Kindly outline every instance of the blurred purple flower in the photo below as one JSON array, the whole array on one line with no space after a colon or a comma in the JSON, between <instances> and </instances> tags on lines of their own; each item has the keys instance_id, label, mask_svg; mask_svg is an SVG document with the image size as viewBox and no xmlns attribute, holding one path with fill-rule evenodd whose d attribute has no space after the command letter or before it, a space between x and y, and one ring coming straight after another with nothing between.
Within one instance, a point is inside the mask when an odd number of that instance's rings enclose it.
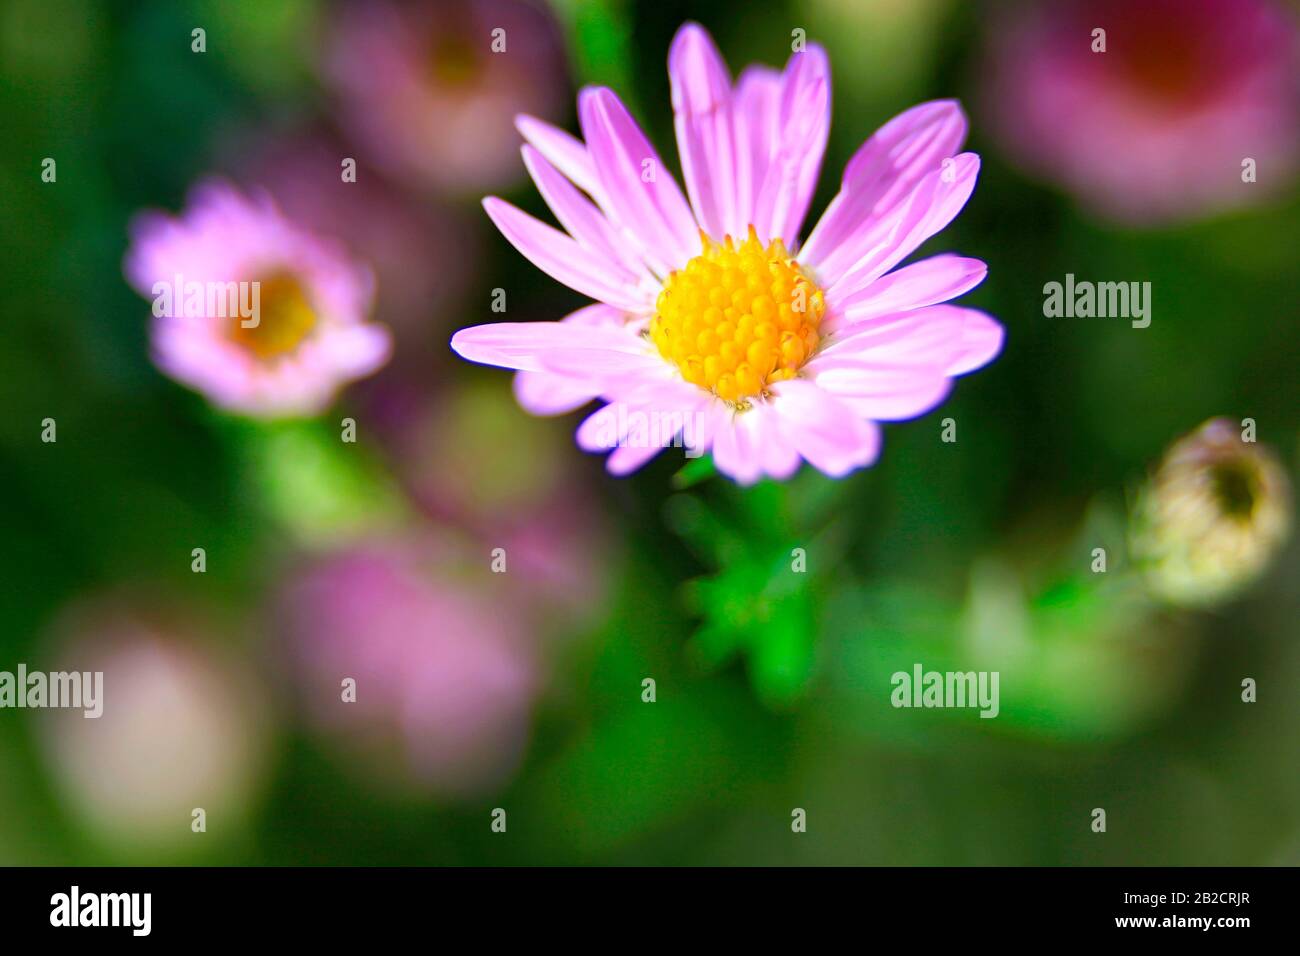
<instances>
[{"instance_id":1,"label":"blurred purple flower","mask_svg":"<svg viewBox=\"0 0 1300 956\"><path fill-rule=\"evenodd\" d=\"M152 346L155 363L171 377L199 391L222 409L257 416L317 414L344 382L371 374L387 360L391 344L387 329L365 321L373 293L371 272L350 260L340 246L306 231L285 217L265 193L244 194L223 181L207 181L193 190L184 213L177 217L153 211L138 215L131 225L131 243L123 265L128 280L141 295L153 298Z\"/></svg>"},{"instance_id":2,"label":"blurred purple flower","mask_svg":"<svg viewBox=\"0 0 1300 956\"><path fill-rule=\"evenodd\" d=\"M521 112L552 115L561 108L567 83L562 46L557 27L543 7L521 0L447 0L443 2L400 4L387 0L355 0L339 9L327 46L325 69L342 102L345 123L381 167L445 192L459 192L506 184L516 179L514 116Z\"/></svg>"},{"instance_id":3,"label":"blurred purple flower","mask_svg":"<svg viewBox=\"0 0 1300 956\"><path fill-rule=\"evenodd\" d=\"M511 608L446 577L437 568L446 555L427 554L414 546L385 543L339 553L302 572L283 590L281 605L290 659L302 688L307 715L322 731L343 736L352 750L362 753L382 775L448 796L472 795L502 783L517 766L527 741L537 678L524 631ZM344 701L343 682L355 680L355 702Z\"/></svg>"},{"instance_id":4,"label":"blurred purple flower","mask_svg":"<svg viewBox=\"0 0 1300 956\"><path fill-rule=\"evenodd\" d=\"M997 17L990 33L992 79L987 92L988 111L1009 152L1029 170L1060 183L1107 218L1136 223L1180 220L1254 202L1288 182L1296 162L1300 115L1297 94L1297 30L1292 14L1268 0L1096 0L1086 3L1072 1L1011 9ZM1094 52L1094 30L1104 30L1105 52ZM1246 160L1254 160L1257 182L1244 181Z\"/></svg>"}]
</instances>

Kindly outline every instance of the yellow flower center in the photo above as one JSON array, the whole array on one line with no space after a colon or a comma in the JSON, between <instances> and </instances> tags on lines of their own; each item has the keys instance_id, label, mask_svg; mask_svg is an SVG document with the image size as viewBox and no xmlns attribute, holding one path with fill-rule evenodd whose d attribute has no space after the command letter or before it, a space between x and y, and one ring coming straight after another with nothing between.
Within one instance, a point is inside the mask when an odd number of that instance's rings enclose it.
<instances>
[{"instance_id":1,"label":"yellow flower center","mask_svg":"<svg viewBox=\"0 0 1300 956\"><path fill-rule=\"evenodd\" d=\"M788 252L779 238L764 248L751 225L748 239L737 246L729 235L721 245L701 233L704 251L667 278L657 300L648 334L662 356L675 364L686 380L743 407L747 399L762 396L771 383L792 378L819 344L818 329L825 310L823 294Z\"/></svg>"},{"instance_id":2,"label":"yellow flower center","mask_svg":"<svg viewBox=\"0 0 1300 956\"><path fill-rule=\"evenodd\" d=\"M432 76L436 85L440 87L468 87L478 78L482 66L476 46L463 37L440 30L438 36L433 39Z\"/></svg>"},{"instance_id":3,"label":"yellow flower center","mask_svg":"<svg viewBox=\"0 0 1300 956\"><path fill-rule=\"evenodd\" d=\"M259 282L256 315L247 319L237 316L233 320L231 339L263 361L276 358L295 350L313 329L317 321L317 316L299 281L287 273L279 272Z\"/></svg>"}]
</instances>

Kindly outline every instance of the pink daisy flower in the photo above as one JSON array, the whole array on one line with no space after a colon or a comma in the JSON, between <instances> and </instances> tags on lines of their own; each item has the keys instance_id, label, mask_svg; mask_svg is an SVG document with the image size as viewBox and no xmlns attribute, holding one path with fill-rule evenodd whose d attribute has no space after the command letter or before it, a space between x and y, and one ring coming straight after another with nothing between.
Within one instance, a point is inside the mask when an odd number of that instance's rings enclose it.
<instances>
[{"instance_id":1,"label":"pink daisy flower","mask_svg":"<svg viewBox=\"0 0 1300 956\"><path fill-rule=\"evenodd\" d=\"M1295 83L1300 54L1295 16L1283 6L1264 0L1097 0L1073 0L1006 12L992 26L988 113L1009 152L1026 170L1064 185L1092 209L1113 220L1137 224L1175 222L1261 201L1289 183L1300 157L1300 87ZM1096 52L1095 29L1105 31L1106 51ZM1255 176L1244 175L1243 164L1254 163Z\"/></svg>"},{"instance_id":2,"label":"pink daisy flower","mask_svg":"<svg viewBox=\"0 0 1300 956\"><path fill-rule=\"evenodd\" d=\"M289 222L265 195L246 196L227 183L213 181L194 189L185 212L178 219L156 211L142 214L131 225L132 240L123 268L134 289L155 301L151 336L154 361L166 374L200 392L222 409L255 416L309 415L324 409L342 383L373 373L387 360L391 344L386 328L365 321L374 290L370 271L349 259L342 248Z\"/></svg>"},{"instance_id":3,"label":"pink daisy flower","mask_svg":"<svg viewBox=\"0 0 1300 956\"><path fill-rule=\"evenodd\" d=\"M530 651L531 635L510 608L440 570L438 544L376 542L337 553L299 573L285 588L282 607L286 645L311 719L318 728L379 762L374 769L392 774L400 766L425 787L454 797L491 790L505 781L523 757L530 731L532 710L539 683L538 662ZM353 677L357 693L354 703L340 703L340 680Z\"/></svg>"},{"instance_id":4,"label":"pink daisy flower","mask_svg":"<svg viewBox=\"0 0 1300 956\"><path fill-rule=\"evenodd\" d=\"M564 52L560 30L544 5L520 0L438 0L429 4L383 0L352 0L335 8L322 65L324 76L338 96L343 124L376 164L395 177L450 193L496 188L516 180L519 171L508 150L516 139L511 120L520 110L549 115L562 108L564 96Z\"/></svg>"},{"instance_id":5,"label":"pink daisy flower","mask_svg":"<svg viewBox=\"0 0 1300 956\"><path fill-rule=\"evenodd\" d=\"M973 190L980 161L973 153L956 153L966 134L966 118L953 100L923 104L891 120L860 148L846 167L840 192L801 246L799 237L825 151L830 119L830 74L826 53L815 44L793 54L783 72L750 66L735 84L706 30L688 23L674 37L668 65L686 195L614 92L588 87L578 97L583 142L535 118L520 117L524 162L566 235L493 196L483 201L488 214L520 252L557 280L598 301L558 322L499 323L460 330L451 348L470 361L519 370L515 395L536 415L566 412L597 398L607 403L579 425L577 443L588 451L610 450L607 469L617 475L636 470L670 442L711 451L718 470L743 484L793 475L802 460L837 478L875 461L880 450L880 422L916 417L943 401L954 377L986 365L1002 348L1002 326L979 311L942 304L980 283L985 263L948 254L893 268L956 216Z\"/></svg>"}]
</instances>

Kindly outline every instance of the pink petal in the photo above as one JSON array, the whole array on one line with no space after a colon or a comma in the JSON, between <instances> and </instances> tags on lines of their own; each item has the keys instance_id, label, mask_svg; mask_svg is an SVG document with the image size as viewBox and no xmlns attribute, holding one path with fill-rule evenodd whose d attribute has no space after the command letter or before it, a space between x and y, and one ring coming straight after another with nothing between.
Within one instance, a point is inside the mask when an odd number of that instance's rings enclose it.
<instances>
[{"instance_id":1,"label":"pink petal","mask_svg":"<svg viewBox=\"0 0 1300 956\"><path fill-rule=\"evenodd\" d=\"M983 281L987 273L987 265L980 260L944 254L928 258L889 273L842 299L830 302L830 313L823 325L826 331L845 331L855 323L880 316L914 309L948 301L963 294Z\"/></svg>"},{"instance_id":2,"label":"pink petal","mask_svg":"<svg viewBox=\"0 0 1300 956\"><path fill-rule=\"evenodd\" d=\"M517 402L525 411L537 416L551 416L564 414L581 408L599 396L599 391L587 383L580 383L552 374L521 371L516 373L513 382L513 389Z\"/></svg>"},{"instance_id":3,"label":"pink petal","mask_svg":"<svg viewBox=\"0 0 1300 956\"><path fill-rule=\"evenodd\" d=\"M850 238L909 195L922 176L940 167L944 159L955 156L965 138L968 124L959 104L952 99L922 104L893 118L864 143L846 166L841 189L811 233L801 253L800 259L833 282L853 261L837 251L843 248Z\"/></svg>"},{"instance_id":4,"label":"pink petal","mask_svg":"<svg viewBox=\"0 0 1300 956\"><path fill-rule=\"evenodd\" d=\"M728 69L707 31L697 23L687 23L679 29L671 45L668 62L676 134L686 187L698 222L713 237L720 240L725 234L740 235L736 230L734 169L736 164L736 147L733 128L731 83Z\"/></svg>"},{"instance_id":5,"label":"pink petal","mask_svg":"<svg viewBox=\"0 0 1300 956\"><path fill-rule=\"evenodd\" d=\"M530 216L517 208L495 197L487 197L483 202L484 208L505 237L531 262L558 281L590 297L625 311L638 312L648 309L650 305L648 294L637 288L625 271L602 256L585 248L572 238Z\"/></svg>"},{"instance_id":6,"label":"pink petal","mask_svg":"<svg viewBox=\"0 0 1300 956\"><path fill-rule=\"evenodd\" d=\"M580 408L599 396L599 390L589 382L578 382L566 377L547 372L520 371L514 376L513 388L517 401L529 413L541 416L560 415ZM596 304L576 311L559 322L579 326L606 326L621 328L625 317L620 311L602 304Z\"/></svg>"},{"instance_id":7,"label":"pink petal","mask_svg":"<svg viewBox=\"0 0 1300 956\"><path fill-rule=\"evenodd\" d=\"M525 145L522 149L525 165L543 197L561 224L580 244L609 263L612 270L621 269L626 275L626 281L636 283L652 281L641 262L627 252L627 243L622 240L619 230L573 185L533 147Z\"/></svg>"},{"instance_id":8,"label":"pink petal","mask_svg":"<svg viewBox=\"0 0 1300 956\"><path fill-rule=\"evenodd\" d=\"M814 191L829 132L830 118L830 74L828 57L820 46L811 44L802 52L793 53L784 72L778 120L779 128L763 184L759 192L754 224L760 237L769 240L780 237L791 247L795 245Z\"/></svg>"},{"instance_id":9,"label":"pink petal","mask_svg":"<svg viewBox=\"0 0 1300 956\"><path fill-rule=\"evenodd\" d=\"M609 450L609 438L621 443L625 439L636 414L641 413L666 424L677 418L684 424L686 417L706 411L712 400L708 394L696 389L692 395L684 395L672 390L664 394L646 394L637 402L620 401L608 403L587 417L578 427L575 438L579 446L588 451ZM659 437L671 440L678 430Z\"/></svg>"},{"instance_id":10,"label":"pink petal","mask_svg":"<svg viewBox=\"0 0 1300 956\"><path fill-rule=\"evenodd\" d=\"M579 114L582 128L597 174L607 208L622 224L635 231L641 242L643 256L664 274L682 266L702 250L697 224L675 180L617 96L606 88L586 88L579 96Z\"/></svg>"},{"instance_id":11,"label":"pink petal","mask_svg":"<svg viewBox=\"0 0 1300 956\"><path fill-rule=\"evenodd\" d=\"M757 405L747 411L738 413L722 403L718 403L714 411L714 433L712 452L716 469L742 485L751 485L761 477L763 472L762 444L759 432L760 424Z\"/></svg>"},{"instance_id":12,"label":"pink petal","mask_svg":"<svg viewBox=\"0 0 1300 956\"><path fill-rule=\"evenodd\" d=\"M316 343L321 357L330 367L351 377L362 377L378 369L388 360L392 348L391 335L386 327L375 324L349 323L332 327L321 335Z\"/></svg>"},{"instance_id":13,"label":"pink petal","mask_svg":"<svg viewBox=\"0 0 1300 956\"><path fill-rule=\"evenodd\" d=\"M563 350L603 350L612 354L624 352L643 353L646 345L640 337L620 327L592 327L563 322L526 322L522 323L492 323L463 329L454 334L450 342L452 350L469 361L511 369L537 372L554 370L543 364L545 359ZM570 377L581 381L577 375Z\"/></svg>"},{"instance_id":14,"label":"pink petal","mask_svg":"<svg viewBox=\"0 0 1300 956\"><path fill-rule=\"evenodd\" d=\"M1002 327L983 312L946 305L938 305L864 321L844 333L833 336L828 345L804 367L804 372L815 384L835 394L858 413L873 420L900 420L920 415L939 404L948 394L953 376L971 371L990 361L1002 347Z\"/></svg>"},{"instance_id":15,"label":"pink petal","mask_svg":"<svg viewBox=\"0 0 1300 956\"><path fill-rule=\"evenodd\" d=\"M813 383L798 378L775 384L773 409L779 415L782 432L803 458L830 477L841 477L854 469L868 465L876 459L880 448L880 431L877 425L860 417L853 409Z\"/></svg>"},{"instance_id":16,"label":"pink petal","mask_svg":"<svg viewBox=\"0 0 1300 956\"><path fill-rule=\"evenodd\" d=\"M663 394L646 396L647 400L642 402L612 402L595 411L581 423L575 435L578 445L586 451L601 452L613 449L605 466L612 474L623 475L635 470L667 447L676 447L675 442L689 442L702 450L707 447L708 433L704 425L709 416L707 394L695 388L684 403L679 404L682 394L671 390ZM638 415L645 432L639 435L635 432Z\"/></svg>"},{"instance_id":17,"label":"pink petal","mask_svg":"<svg viewBox=\"0 0 1300 956\"><path fill-rule=\"evenodd\" d=\"M714 400L710 394L678 377L675 369L665 366L660 369L629 373L614 377L602 378L603 391L601 395L611 401L619 401L631 406L654 408L669 413L693 410Z\"/></svg>"},{"instance_id":18,"label":"pink petal","mask_svg":"<svg viewBox=\"0 0 1300 956\"><path fill-rule=\"evenodd\" d=\"M793 476L800 466L802 460L797 450L784 434L779 415L769 402L754 406L750 413L755 413L756 437L762 457L763 469L768 476L776 480L783 481Z\"/></svg>"},{"instance_id":19,"label":"pink petal","mask_svg":"<svg viewBox=\"0 0 1300 956\"><path fill-rule=\"evenodd\" d=\"M858 359L838 359L823 363L808 376L816 386L833 394L860 416L878 421L899 421L916 417L934 408L947 397L953 382L938 369L919 367L892 367Z\"/></svg>"},{"instance_id":20,"label":"pink petal","mask_svg":"<svg viewBox=\"0 0 1300 956\"><path fill-rule=\"evenodd\" d=\"M778 480L786 480L798 470L801 460L799 453L782 431L780 417L770 402L756 402L748 410L737 414L721 402L717 404L713 418L713 434L712 451L717 469L742 485L751 485L765 475Z\"/></svg>"},{"instance_id":21,"label":"pink petal","mask_svg":"<svg viewBox=\"0 0 1300 956\"><path fill-rule=\"evenodd\" d=\"M950 308L963 313L965 319L961 335L961 347L947 370L950 375L963 375L986 365L1000 353L1004 343L1005 331L1001 324L987 314L975 310Z\"/></svg>"},{"instance_id":22,"label":"pink petal","mask_svg":"<svg viewBox=\"0 0 1300 956\"><path fill-rule=\"evenodd\" d=\"M776 152L780 129L781 73L764 66L750 66L742 73L735 94L734 118L737 149L737 162L735 174L736 220L727 227L733 235L746 233L749 224L755 223L760 191L764 184L771 159Z\"/></svg>"},{"instance_id":23,"label":"pink petal","mask_svg":"<svg viewBox=\"0 0 1300 956\"><path fill-rule=\"evenodd\" d=\"M599 202L599 185L592 159L583 143L568 133L546 122L525 114L516 117L516 127L528 142L572 182Z\"/></svg>"},{"instance_id":24,"label":"pink petal","mask_svg":"<svg viewBox=\"0 0 1300 956\"><path fill-rule=\"evenodd\" d=\"M963 374L985 364L999 353L1003 337L1002 327L988 315L979 311L946 304L926 307L865 320L835 333L805 368L812 371L838 360L853 359L876 364L933 368L948 377Z\"/></svg>"},{"instance_id":25,"label":"pink petal","mask_svg":"<svg viewBox=\"0 0 1300 956\"><path fill-rule=\"evenodd\" d=\"M904 366L921 366L942 371L953 358L959 345L963 321L960 316L941 311L939 307L929 307L908 312L896 313L861 322L832 335L805 367L810 368L834 359L854 358L877 363Z\"/></svg>"},{"instance_id":26,"label":"pink petal","mask_svg":"<svg viewBox=\"0 0 1300 956\"><path fill-rule=\"evenodd\" d=\"M615 449L608 457L606 461L606 468L611 474L622 477L638 470L664 450L663 446L646 446L642 447L622 446Z\"/></svg>"},{"instance_id":27,"label":"pink petal","mask_svg":"<svg viewBox=\"0 0 1300 956\"><path fill-rule=\"evenodd\" d=\"M571 378L584 377L592 381L617 385L620 381L631 383L664 378L673 373L659 354L643 347L639 350L616 350L599 347L590 347L585 344L576 344L551 350L539 358L544 370Z\"/></svg>"},{"instance_id":28,"label":"pink petal","mask_svg":"<svg viewBox=\"0 0 1300 956\"><path fill-rule=\"evenodd\" d=\"M950 167L932 171L923 177L910 196L845 244L844 251L852 265L831 283L827 291L829 299L846 297L869 285L910 254L926 240L946 227L965 205L974 189L980 165L978 155L966 152L954 158ZM822 273L823 281L830 281L829 275Z\"/></svg>"},{"instance_id":29,"label":"pink petal","mask_svg":"<svg viewBox=\"0 0 1300 956\"><path fill-rule=\"evenodd\" d=\"M618 406L614 403L608 403L590 414L581 422L575 433L575 440L579 447L585 451L592 452L608 451L624 437L625 429L620 428L618 420Z\"/></svg>"}]
</instances>

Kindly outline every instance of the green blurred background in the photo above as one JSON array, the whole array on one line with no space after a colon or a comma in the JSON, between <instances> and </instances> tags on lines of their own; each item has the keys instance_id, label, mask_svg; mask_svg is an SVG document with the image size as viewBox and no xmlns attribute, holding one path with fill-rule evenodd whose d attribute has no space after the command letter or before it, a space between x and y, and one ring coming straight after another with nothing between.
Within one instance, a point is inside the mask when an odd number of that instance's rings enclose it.
<instances>
[{"instance_id":1,"label":"green blurred background","mask_svg":"<svg viewBox=\"0 0 1300 956\"><path fill-rule=\"evenodd\" d=\"M353 137L319 61L335 8L302 0L146 2L8 0L0 10L4 343L0 356L0 671L88 660L136 618L199 662L107 744L55 714L0 709L0 863L481 864L1300 864L1300 554L1293 540L1239 599L1196 613L1147 606L1089 572L1092 548L1105 545L1122 575L1127 501L1170 443L1212 416L1248 417L1294 476L1300 432L1295 188L1256 208L1157 230L1105 224L1060 191L1017 173L980 120L988 7L944 2L559 2L551 7L562 70L546 74L563 104L586 82L617 88L667 157L673 141L665 58L674 30L687 18L709 27L734 72L750 61L783 64L795 26L829 49L835 80L832 134L812 217L834 196L845 160L887 118L926 98L957 96L967 106L984 170L968 209L926 248L984 258L990 275L964 302L995 314L1008 330L1004 354L926 418L887 427L881 463L837 483L804 469L789 485L740 490L716 476L689 486L673 451L623 481L571 445L575 419L533 421L512 404L507 374L455 361L445 344L454 329L491 320L491 289L508 289L513 319L561 317L582 301L532 268L491 230L476 201L490 191L546 216L522 169L508 183L433 190L375 171L388 193L427 220L434 297L409 320L387 316L382 276L376 318L395 328L397 358L318 421L262 426L228 419L159 373L148 359L148 305L122 279L128 220L142 208L182 209L189 186L213 171L247 180L251 153L303 129L350 150ZM425 778L409 772L413 730L395 717L383 742L318 720L293 630L309 632L287 583L360 542L437 539L436 585L510 614L532 687L496 770L466 783L455 760ZM1000 669L1002 715L892 709L889 674L919 662L932 669ZM1041 287L1066 275L1153 283L1153 324L1043 318ZM534 542L533 570L486 574L489 550L516 532ZM193 800L183 755L213 746L186 733L226 736ZM123 817L139 788L166 791L146 820ZM332 440L341 416L356 417L362 437L354 448ZM214 791L205 834L192 832L190 806L204 806L204 786ZM793 547L806 549L810 572L796 581L786 572ZM558 500L581 517L535 529ZM57 183L42 183L40 161L57 157ZM955 419L960 440L940 442L940 420ZM191 572L191 548L206 548L207 572ZM191 52L193 27L207 29L207 53ZM1258 681L1258 703L1240 701L1245 677ZM791 832L792 809L807 810L807 833ZM507 833L491 831L492 809L508 811ZM57 420L57 443L41 442L43 419ZM1090 829L1096 807L1107 809L1107 833ZM551 118L575 130L571 106Z\"/></svg>"}]
</instances>

